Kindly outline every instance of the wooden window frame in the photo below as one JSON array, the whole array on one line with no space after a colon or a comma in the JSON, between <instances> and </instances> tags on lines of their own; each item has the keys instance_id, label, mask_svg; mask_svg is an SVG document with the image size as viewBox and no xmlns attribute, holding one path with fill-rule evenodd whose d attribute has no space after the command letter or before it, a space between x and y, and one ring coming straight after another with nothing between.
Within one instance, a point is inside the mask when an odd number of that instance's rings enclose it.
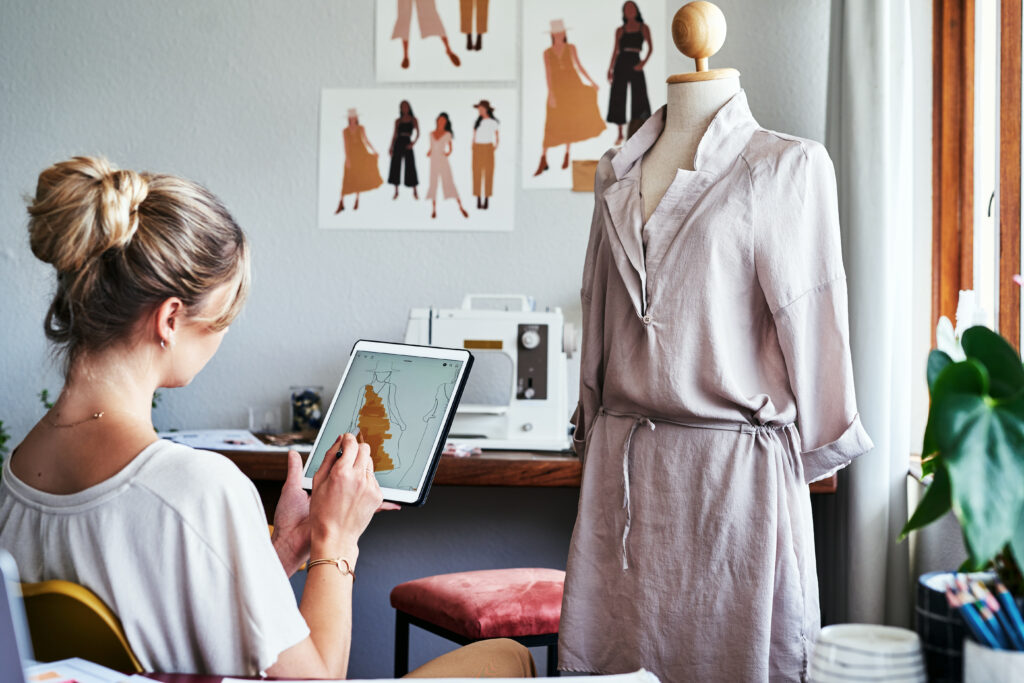
<instances>
[{"instance_id":1,"label":"wooden window frame","mask_svg":"<svg viewBox=\"0 0 1024 683\"><path fill-rule=\"evenodd\" d=\"M975 0L933 0L933 175L932 321L944 315L954 320L960 289L973 289L974 129ZM1000 0L1000 103L998 191L999 267L997 329L1018 349L1020 342L1020 288L1012 280L1013 275L1021 272L1021 195L1021 24L1022 0Z\"/></svg>"}]
</instances>

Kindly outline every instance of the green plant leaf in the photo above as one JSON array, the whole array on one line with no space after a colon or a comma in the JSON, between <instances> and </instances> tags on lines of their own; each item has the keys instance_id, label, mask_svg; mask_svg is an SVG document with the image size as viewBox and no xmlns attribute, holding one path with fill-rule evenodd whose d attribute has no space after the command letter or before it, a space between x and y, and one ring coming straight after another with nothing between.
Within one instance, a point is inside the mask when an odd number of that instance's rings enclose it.
<instances>
[{"instance_id":1,"label":"green plant leaf","mask_svg":"<svg viewBox=\"0 0 1024 683\"><path fill-rule=\"evenodd\" d=\"M964 536L974 564L984 564L1002 549L1013 537L1021 511L1024 494L1024 459L1018 455L1024 448L1024 398L1002 401L975 394L970 382L950 383L944 392L939 391L945 375L958 366L971 364L972 358L962 363L951 365L939 376L929 418L940 453L950 475L952 507L964 531ZM962 380L971 374L964 369Z\"/></svg>"},{"instance_id":2,"label":"green plant leaf","mask_svg":"<svg viewBox=\"0 0 1024 683\"><path fill-rule=\"evenodd\" d=\"M941 517L951 509L951 489L948 471L941 464L934 469L934 477L932 482L928 487L913 514L904 527L897 541L903 541L910 532L928 525Z\"/></svg>"},{"instance_id":3,"label":"green plant leaf","mask_svg":"<svg viewBox=\"0 0 1024 683\"><path fill-rule=\"evenodd\" d=\"M1018 567L1024 567L1024 507L1022 507L1021 514L1018 519L1015 531L1010 543L1010 549Z\"/></svg>"},{"instance_id":4,"label":"green plant leaf","mask_svg":"<svg viewBox=\"0 0 1024 683\"><path fill-rule=\"evenodd\" d=\"M930 393L938 376L945 367L953 362L950 356L943 351L936 349L929 353L927 361L927 382Z\"/></svg>"},{"instance_id":5,"label":"green plant leaf","mask_svg":"<svg viewBox=\"0 0 1024 683\"><path fill-rule=\"evenodd\" d=\"M1007 398L1015 395L1024 390L1024 369L1019 355L1002 336L983 326L976 326L969 329L963 334L961 342L964 351L967 356L981 361L988 370L991 380L990 394L996 398Z\"/></svg>"},{"instance_id":6,"label":"green plant leaf","mask_svg":"<svg viewBox=\"0 0 1024 683\"><path fill-rule=\"evenodd\" d=\"M987 394L988 382L988 373L984 366L976 360L969 359L964 361L946 364L932 380L930 385L931 403L922 446L922 475L926 476L934 473L934 461L928 457L939 452L939 445L935 436L935 422L938 418L933 405L943 397L951 393L959 393L980 396Z\"/></svg>"}]
</instances>

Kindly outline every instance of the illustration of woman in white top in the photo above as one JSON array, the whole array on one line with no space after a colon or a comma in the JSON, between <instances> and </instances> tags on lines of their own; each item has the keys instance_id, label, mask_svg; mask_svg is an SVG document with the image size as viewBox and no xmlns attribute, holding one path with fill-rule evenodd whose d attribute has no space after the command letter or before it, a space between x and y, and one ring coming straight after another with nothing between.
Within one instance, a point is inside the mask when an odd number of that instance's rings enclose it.
<instances>
[{"instance_id":1,"label":"illustration of woman in white top","mask_svg":"<svg viewBox=\"0 0 1024 683\"><path fill-rule=\"evenodd\" d=\"M479 116L474 126L472 153L472 165L473 193L477 200L477 209L488 209L488 201L492 193L494 169L494 156L499 143L499 122L494 116L494 110L489 101L485 99L474 105L479 112Z\"/></svg>"},{"instance_id":2,"label":"illustration of woman in white top","mask_svg":"<svg viewBox=\"0 0 1024 683\"><path fill-rule=\"evenodd\" d=\"M448 159L453 149L453 133L449 115L445 112L441 112L437 117L435 130L429 135L429 148L427 155L430 160L430 176L427 197L432 203L432 213L431 218L436 218L437 214L436 209L438 185L440 180L444 199L455 199L463 216L467 218L469 214L462 205L455 186L450 165Z\"/></svg>"},{"instance_id":3,"label":"illustration of woman in white top","mask_svg":"<svg viewBox=\"0 0 1024 683\"><path fill-rule=\"evenodd\" d=\"M436 36L440 37L448 57L455 67L460 66L461 61L451 48L442 22L436 8L436 0L397 0L397 16L391 39L401 39L403 50L403 59L400 66L404 69L410 66L409 51L409 45L413 7L415 5L421 38Z\"/></svg>"}]
</instances>

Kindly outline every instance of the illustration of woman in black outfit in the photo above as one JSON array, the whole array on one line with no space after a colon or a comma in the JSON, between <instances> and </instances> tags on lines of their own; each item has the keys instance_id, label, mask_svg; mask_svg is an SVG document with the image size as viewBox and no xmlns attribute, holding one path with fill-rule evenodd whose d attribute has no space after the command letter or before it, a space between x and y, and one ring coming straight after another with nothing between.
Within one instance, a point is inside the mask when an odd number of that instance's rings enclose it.
<instances>
[{"instance_id":1,"label":"illustration of woman in black outfit","mask_svg":"<svg viewBox=\"0 0 1024 683\"><path fill-rule=\"evenodd\" d=\"M419 137L418 121L415 117L409 102L403 99L400 104L400 117L396 119L392 141L390 147L391 161L388 182L396 187L393 199L397 199L402 178L402 170L403 160L405 165L404 180L405 186L411 187L414 199L418 199L417 189L418 183L413 147Z\"/></svg>"},{"instance_id":2,"label":"illustration of woman in black outfit","mask_svg":"<svg viewBox=\"0 0 1024 683\"><path fill-rule=\"evenodd\" d=\"M618 124L618 135L615 145L622 144L624 137L623 127L629 120L642 120L651 116L651 111L643 68L651 56L653 49L649 27L644 22L636 2L629 0L622 5L622 25L616 31L611 63L608 72L608 79L611 85L607 118L608 122ZM626 108L627 86L631 91L631 110L629 119L626 118ZM642 60L640 56L645 40L647 44L647 54Z\"/></svg>"}]
</instances>

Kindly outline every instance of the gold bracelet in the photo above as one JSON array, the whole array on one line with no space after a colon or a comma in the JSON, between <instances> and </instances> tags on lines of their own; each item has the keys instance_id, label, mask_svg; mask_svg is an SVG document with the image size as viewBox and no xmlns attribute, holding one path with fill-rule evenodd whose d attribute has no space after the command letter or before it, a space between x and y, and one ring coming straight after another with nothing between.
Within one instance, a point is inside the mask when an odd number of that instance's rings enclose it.
<instances>
[{"instance_id":1,"label":"gold bracelet","mask_svg":"<svg viewBox=\"0 0 1024 683\"><path fill-rule=\"evenodd\" d=\"M351 576L354 582L355 578L355 574L348 560L340 557L336 558L310 560L307 564L307 571L315 566L328 564L336 567L343 576ZM344 563L344 568L342 567L342 563Z\"/></svg>"}]
</instances>

